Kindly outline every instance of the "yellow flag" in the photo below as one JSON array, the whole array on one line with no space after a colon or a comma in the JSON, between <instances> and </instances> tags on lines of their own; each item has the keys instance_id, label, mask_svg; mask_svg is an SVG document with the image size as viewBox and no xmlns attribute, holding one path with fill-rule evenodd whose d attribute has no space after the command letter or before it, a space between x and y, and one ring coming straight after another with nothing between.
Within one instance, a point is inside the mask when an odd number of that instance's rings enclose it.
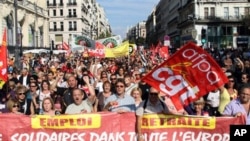
<instances>
[{"instance_id":1,"label":"yellow flag","mask_svg":"<svg viewBox=\"0 0 250 141\"><path fill-rule=\"evenodd\" d=\"M129 42L127 41L125 42L124 42L118 46L114 48L105 48L105 57L110 58L121 57L130 55L129 54Z\"/></svg>"}]
</instances>

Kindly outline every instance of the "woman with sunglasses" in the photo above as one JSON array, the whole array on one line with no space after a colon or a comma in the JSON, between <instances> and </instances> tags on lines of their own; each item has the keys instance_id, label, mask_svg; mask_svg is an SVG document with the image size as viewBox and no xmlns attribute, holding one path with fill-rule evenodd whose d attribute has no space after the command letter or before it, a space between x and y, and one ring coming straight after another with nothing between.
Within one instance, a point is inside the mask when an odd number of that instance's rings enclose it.
<instances>
[{"instance_id":1,"label":"woman with sunglasses","mask_svg":"<svg viewBox=\"0 0 250 141\"><path fill-rule=\"evenodd\" d=\"M26 115L34 115L35 113L34 107L32 103L32 99L27 98L27 90L26 86L20 85L18 86L17 87L15 91L16 95L16 97L20 105L20 106L18 111Z\"/></svg>"},{"instance_id":2,"label":"woman with sunglasses","mask_svg":"<svg viewBox=\"0 0 250 141\"><path fill-rule=\"evenodd\" d=\"M18 114L23 114L18 111L20 106L19 102L15 99L9 99L7 102L7 106L6 104L7 108L7 109L9 113Z\"/></svg>"}]
</instances>

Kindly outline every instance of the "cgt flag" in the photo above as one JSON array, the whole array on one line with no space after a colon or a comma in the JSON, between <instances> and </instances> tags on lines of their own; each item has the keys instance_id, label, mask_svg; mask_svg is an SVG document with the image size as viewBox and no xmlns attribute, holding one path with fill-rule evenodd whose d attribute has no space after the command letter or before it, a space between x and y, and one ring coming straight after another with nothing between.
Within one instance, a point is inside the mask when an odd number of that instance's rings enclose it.
<instances>
[{"instance_id":1,"label":"cgt flag","mask_svg":"<svg viewBox=\"0 0 250 141\"><path fill-rule=\"evenodd\" d=\"M226 83L228 80L226 76L218 64L214 61L210 55L201 48L190 42L184 46L177 52L167 60L152 71L141 79L146 82L153 87L154 87L170 97L174 104L177 109L178 110L198 99L206 94L210 91L214 90L219 87Z\"/></svg>"},{"instance_id":2,"label":"cgt flag","mask_svg":"<svg viewBox=\"0 0 250 141\"><path fill-rule=\"evenodd\" d=\"M7 71L7 32L5 27L3 35L2 44L0 48L0 52L1 56L0 61L0 80L4 80L2 81L6 82L8 78Z\"/></svg>"}]
</instances>

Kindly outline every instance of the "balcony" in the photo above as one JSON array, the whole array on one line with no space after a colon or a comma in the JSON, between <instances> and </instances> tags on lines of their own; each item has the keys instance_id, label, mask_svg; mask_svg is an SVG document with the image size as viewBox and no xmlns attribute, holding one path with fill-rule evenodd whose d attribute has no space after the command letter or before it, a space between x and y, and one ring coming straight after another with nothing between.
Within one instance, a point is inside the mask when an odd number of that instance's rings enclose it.
<instances>
[{"instance_id":1,"label":"balcony","mask_svg":"<svg viewBox=\"0 0 250 141\"><path fill-rule=\"evenodd\" d=\"M243 20L244 16L202 16L204 17L200 17L196 20L203 22L203 21L206 22L238 22L242 20Z\"/></svg>"},{"instance_id":2,"label":"balcony","mask_svg":"<svg viewBox=\"0 0 250 141\"><path fill-rule=\"evenodd\" d=\"M50 32L57 31L64 31L64 29L62 28L57 28L59 29L55 28L50 28L49 30Z\"/></svg>"},{"instance_id":3,"label":"balcony","mask_svg":"<svg viewBox=\"0 0 250 141\"><path fill-rule=\"evenodd\" d=\"M66 17L70 18L74 18L78 16L75 14L73 15L69 15Z\"/></svg>"}]
</instances>

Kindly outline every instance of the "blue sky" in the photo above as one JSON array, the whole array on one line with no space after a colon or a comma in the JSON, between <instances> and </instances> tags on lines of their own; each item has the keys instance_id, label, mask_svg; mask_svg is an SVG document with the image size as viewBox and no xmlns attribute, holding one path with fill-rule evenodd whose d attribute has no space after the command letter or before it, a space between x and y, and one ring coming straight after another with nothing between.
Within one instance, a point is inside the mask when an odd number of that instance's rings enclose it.
<instances>
[{"instance_id":1,"label":"blue sky","mask_svg":"<svg viewBox=\"0 0 250 141\"><path fill-rule=\"evenodd\" d=\"M113 34L117 35L121 35L123 39L124 38L128 27L134 26L138 23L142 21L146 21L148 16L149 16L152 11L154 6L156 6L159 1L160 0L96 0L105 10L107 19L108 19L112 29Z\"/></svg>"}]
</instances>

